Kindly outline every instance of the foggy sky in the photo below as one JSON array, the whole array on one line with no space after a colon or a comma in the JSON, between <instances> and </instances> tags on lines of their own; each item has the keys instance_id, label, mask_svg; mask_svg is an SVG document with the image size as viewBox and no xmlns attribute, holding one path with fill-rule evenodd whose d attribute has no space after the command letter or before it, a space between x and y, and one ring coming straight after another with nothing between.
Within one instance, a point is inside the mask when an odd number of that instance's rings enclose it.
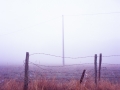
<instances>
[{"instance_id":1,"label":"foggy sky","mask_svg":"<svg viewBox=\"0 0 120 90\"><path fill-rule=\"evenodd\" d=\"M65 57L75 57L94 56L94 54L98 54L98 56L102 52L103 56L110 55L120 55L120 19L120 1L118 0L96 0L98 1L92 0L25 0L27 1L21 0L1 0L0 3L0 64L23 64L24 59L25 61L25 56L26 52L29 52L30 54L35 53L44 53L51 54L59 56L62 56L62 15L64 15L64 25L65 53ZM39 63L43 65L47 64L51 65L52 64L62 64L62 60L61 58L53 57L42 55L34 55L29 57L31 62ZM82 58L78 59L65 59L65 64L73 64L88 63L92 63L94 62L94 58ZM111 57L107 58L103 58L103 63L116 63L120 64L120 57Z\"/></svg>"}]
</instances>

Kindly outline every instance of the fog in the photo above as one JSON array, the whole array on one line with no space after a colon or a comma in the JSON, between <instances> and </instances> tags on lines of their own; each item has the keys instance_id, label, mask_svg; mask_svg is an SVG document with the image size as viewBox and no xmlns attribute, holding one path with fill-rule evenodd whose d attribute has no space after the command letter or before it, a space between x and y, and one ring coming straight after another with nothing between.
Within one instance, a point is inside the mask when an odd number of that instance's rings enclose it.
<instances>
[{"instance_id":1,"label":"fog","mask_svg":"<svg viewBox=\"0 0 120 90\"><path fill-rule=\"evenodd\" d=\"M119 0L96 0L98 1L92 0L50 0L25 0L27 1L21 0L1 0L0 3L0 64L3 65L13 65L23 64L24 60L25 60L26 52L29 52L29 54L38 53L44 53L59 56L63 57L62 56L62 14L64 17L64 43L65 57L70 57L74 58L79 57L93 56L97 53L98 57L101 52L103 56L116 55L120 55L120 4L119 6L120 2ZM62 58L49 56L50 55L37 54L35 55L30 56L29 60L32 62L39 64L46 65L62 65ZM94 63L94 57L89 57L91 58L85 58L73 59L65 58L65 64L73 64L90 63ZM103 63L120 64L120 57L115 56L117 57L103 57Z\"/></svg>"}]
</instances>

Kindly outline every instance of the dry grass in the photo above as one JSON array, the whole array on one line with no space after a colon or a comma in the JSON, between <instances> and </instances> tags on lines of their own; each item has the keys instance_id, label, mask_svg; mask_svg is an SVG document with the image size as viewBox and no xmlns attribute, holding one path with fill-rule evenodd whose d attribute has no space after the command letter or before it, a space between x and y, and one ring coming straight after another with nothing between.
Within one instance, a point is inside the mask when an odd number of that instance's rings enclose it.
<instances>
[{"instance_id":1,"label":"dry grass","mask_svg":"<svg viewBox=\"0 0 120 90\"><path fill-rule=\"evenodd\" d=\"M54 79L50 81L49 81L45 79L37 79L29 83L29 89L27 90L120 90L120 84L114 84L108 81L104 81L102 80L103 81L99 82L97 86L94 84L93 80L87 80L86 84L84 81L81 85L79 82L79 79L78 81L76 80L71 80L68 82L60 83L62 82L56 82L56 80ZM0 86L0 90L23 90L23 82L17 82L17 81L13 79L14 80L7 80Z\"/></svg>"}]
</instances>

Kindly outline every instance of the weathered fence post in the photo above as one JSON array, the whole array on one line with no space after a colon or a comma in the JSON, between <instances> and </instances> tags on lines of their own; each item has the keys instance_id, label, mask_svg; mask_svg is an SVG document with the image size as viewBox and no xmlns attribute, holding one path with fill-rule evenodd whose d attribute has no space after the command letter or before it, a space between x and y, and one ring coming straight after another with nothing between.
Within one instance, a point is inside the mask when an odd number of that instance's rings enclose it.
<instances>
[{"instance_id":1,"label":"weathered fence post","mask_svg":"<svg viewBox=\"0 0 120 90\"><path fill-rule=\"evenodd\" d=\"M102 58L102 54L100 52L99 61L99 82L101 78L101 70Z\"/></svg>"},{"instance_id":2,"label":"weathered fence post","mask_svg":"<svg viewBox=\"0 0 120 90\"><path fill-rule=\"evenodd\" d=\"M29 52L26 52L25 67L25 71L24 82L24 86L23 90L28 90L28 75L29 65L28 67L29 59Z\"/></svg>"},{"instance_id":3,"label":"weathered fence post","mask_svg":"<svg viewBox=\"0 0 120 90\"><path fill-rule=\"evenodd\" d=\"M82 83L85 73L86 69L85 71L84 69L82 75L80 79L80 85Z\"/></svg>"},{"instance_id":4,"label":"weathered fence post","mask_svg":"<svg viewBox=\"0 0 120 90\"><path fill-rule=\"evenodd\" d=\"M95 83L97 86L97 55L96 53L94 59L95 71Z\"/></svg>"}]
</instances>

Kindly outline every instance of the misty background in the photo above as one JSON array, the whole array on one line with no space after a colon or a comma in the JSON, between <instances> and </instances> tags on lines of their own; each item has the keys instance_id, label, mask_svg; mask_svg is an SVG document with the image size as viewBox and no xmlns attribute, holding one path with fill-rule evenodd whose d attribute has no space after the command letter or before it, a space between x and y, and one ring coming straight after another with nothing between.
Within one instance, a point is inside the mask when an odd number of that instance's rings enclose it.
<instances>
[{"instance_id":1,"label":"misty background","mask_svg":"<svg viewBox=\"0 0 120 90\"><path fill-rule=\"evenodd\" d=\"M23 64L23 63L25 59L26 52L29 52L30 54L35 53L44 53L51 54L59 56L62 56L62 15L64 15L64 33L65 57L75 57L94 56L94 54L98 54L98 56L102 52L103 56L116 55L120 55L120 47L119 49L120 43L120 1L118 0L96 0L98 1L92 0L25 0L27 1L21 0L1 0L0 3L0 64L3 65L14 65ZM30 56L29 60L36 63L39 63L43 65L54 65L52 64L61 65L62 63L62 58L54 57L53 57L40 54L36 55ZM78 59L65 59L65 64L73 64L90 63L94 63L94 58L80 58ZM103 63L120 64L120 57L103 57Z\"/></svg>"}]
</instances>

